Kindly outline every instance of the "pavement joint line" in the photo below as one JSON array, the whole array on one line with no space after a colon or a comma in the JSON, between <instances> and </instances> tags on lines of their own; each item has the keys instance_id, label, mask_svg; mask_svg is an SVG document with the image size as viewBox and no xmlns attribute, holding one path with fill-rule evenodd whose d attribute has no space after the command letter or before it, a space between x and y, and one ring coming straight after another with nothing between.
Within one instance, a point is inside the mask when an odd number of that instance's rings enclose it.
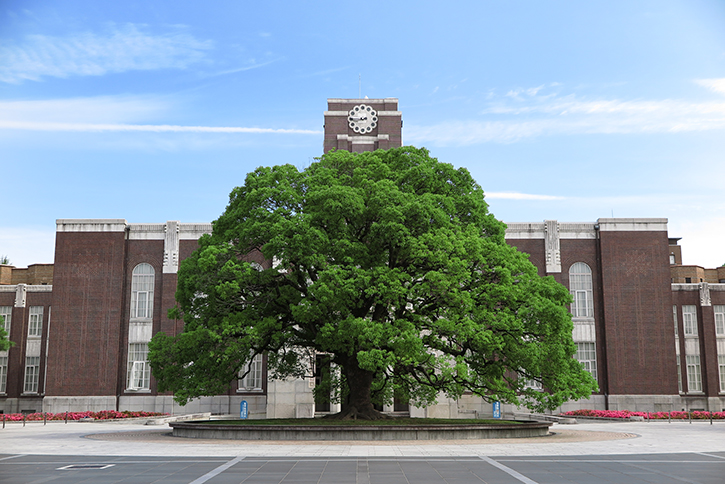
<instances>
[{"instance_id":1,"label":"pavement joint line","mask_svg":"<svg viewBox=\"0 0 725 484\"><path fill-rule=\"evenodd\" d=\"M696 481L679 477L671 474L672 473L667 473L656 470L651 467L629 464L630 467L632 467L650 472L676 480L690 484L703 484L699 481Z\"/></svg>"},{"instance_id":2,"label":"pavement joint line","mask_svg":"<svg viewBox=\"0 0 725 484\"><path fill-rule=\"evenodd\" d=\"M238 463L243 460L246 456L238 456L222 465L203 475L188 484L202 484L225 471Z\"/></svg>"},{"instance_id":3,"label":"pavement joint line","mask_svg":"<svg viewBox=\"0 0 725 484\"><path fill-rule=\"evenodd\" d=\"M0 458L0 461L4 461L10 459L19 458L17 457L22 457L26 454L17 454L19 455L14 455L2 458Z\"/></svg>"},{"instance_id":4,"label":"pavement joint line","mask_svg":"<svg viewBox=\"0 0 725 484\"><path fill-rule=\"evenodd\" d=\"M500 462L513 462L544 463L556 462L559 463L618 463L625 464L632 463L649 464L647 463L668 464L673 463L680 464L723 464L718 461L686 460L629 460L625 459L621 460L617 459L542 459L524 459L508 458L508 457L497 460ZM697 453L700 455L707 455L705 454ZM711 456L715 458L719 456Z\"/></svg>"},{"instance_id":5,"label":"pavement joint line","mask_svg":"<svg viewBox=\"0 0 725 484\"><path fill-rule=\"evenodd\" d=\"M696 452L696 454L719 459L724 459L725 461L725 457L724 456L720 456L708 453L700 452Z\"/></svg>"},{"instance_id":6,"label":"pavement joint line","mask_svg":"<svg viewBox=\"0 0 725 484\"><path fill-rule=\"evenodd\" d=\"M480 459L497 468L508 474L521 482L525 484L538 484L537 482L504 465L486 456L480 456Z\"/></svg>"},{"instance_id":7,"label":"pavement joint line","mask_svg":"<svg viewBox=\"0 0 725 484\"><path fill-rule=\"evenodd\" d=\"M179 459L175 460L119 460L94 462L94 464L101 463L124 464L155 464L182 463L221 463L228 462L228 460L211 459L205 460L190 460ZM52 461L43 461L42 465L56 465L66 463L68 461L60 461L56 462ZM28 465L28 462L9 462L1 465ZM96 457L94 456L83 456L86 457ZM22 455L26 457L30 455ZM21 455L16 457L22 457Z\"/></svg>"}]
</instances>

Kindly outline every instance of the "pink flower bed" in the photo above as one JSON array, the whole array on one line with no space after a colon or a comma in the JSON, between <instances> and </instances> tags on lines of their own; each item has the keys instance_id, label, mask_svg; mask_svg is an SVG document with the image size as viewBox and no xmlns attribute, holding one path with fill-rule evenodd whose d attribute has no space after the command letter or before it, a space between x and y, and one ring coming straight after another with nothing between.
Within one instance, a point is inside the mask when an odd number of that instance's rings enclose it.
<instances>
[{"instance_id":1,"label":"pink flower bed","mask_svg":"<svg viewBox=\"0 0 725 484\"><path fill-rule=\"evenodd\" d=\"M40 421L44 420L44 414L46 420L66 420L66 415L68 420L78 420L86 418L92 418L98 420L105 420L131 418L152 417L168 415L163 413L145 412L141 411L137 412L126 411L120 412L113 410L103 410L105 411L94 412L88 411L84 412L50 413L34 413L25 415L25 421ZM7 421L23 421L23 414L16 413L14 414L5 414L1 417Z\"/></svg>"},{"instance_id":2,"label":"pink flower bed","mask_svg":"<svg viewBox=\"0 0 725 484\"><path fill-rule=\"evenodd\" d=\"M632 416L636 416L643 417L647 419L689 419L687 418L698 419L725 419L725 412L716 412L694 411L689 413L684 411L666 412L635 412L623 410L621 411L581 409L560 414L566 416L571 416L611 418L628 418Z\"/></svg>"}]
</instances>

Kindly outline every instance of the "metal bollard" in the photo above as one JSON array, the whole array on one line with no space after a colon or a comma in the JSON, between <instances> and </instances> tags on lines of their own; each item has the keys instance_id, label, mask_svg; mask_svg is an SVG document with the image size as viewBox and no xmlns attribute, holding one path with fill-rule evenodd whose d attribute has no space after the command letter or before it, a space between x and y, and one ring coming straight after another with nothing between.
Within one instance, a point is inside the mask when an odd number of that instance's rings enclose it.
<instances>
[{"instance_id":1,"label":"metal bollard","mask_svg":"<svg viewBox=\"0 0 725 484\"><path fill-rule=\"evenodd\" d=\"M23 414L23 427L25 427L26 421L26 414Z\"/></svg>"},{"instance_id":2,"label":"metal bollard","mask_svg":"<svg viewBox=\"0 0 725 484\"><path fill-rule=\"evenodd\" d=\"M43 420L45 426L47 423L47 413L43 412L43 415L44 419Z\"/></svg>"},{"instance_id":3,"label":"metal bollard","mask_svg":"<svg viewBox=\"0 0 725 484\"><path fill-rule=\"evenodd\" d=\"M693 423L692 422L692 414L689 410L688 412L688 416L689 424Z\"/></svg>"},{"instance_id":4,"label":"metal bollard","mask_svg":"<svg viewBox=\"0 0 725 484\"><path fill-rule=\"evenodd\" d=\"M68 422L68 412L66 412L65 415L65 424L69 423Z\"/></svg>"},{"instance_id":5,"label":"metal bollard","mask_svg":"<svg viewBox=\"0 0 725 484\"><path fill-rule=\"evenodd\" d=\"M668 412L668 423L671 423L671 412Z\"/></svg>"},{"instance_id":6,"label":"metal bollard","mask_svg":"<svg viewBox=\"0 0 725 484\"><path fill-rule=\"evenodd\" d=\"M710 421L710 425L714 424L713 423L713 420L712 413L710 410L709 415Z\"/></svg>"}]
</instances>

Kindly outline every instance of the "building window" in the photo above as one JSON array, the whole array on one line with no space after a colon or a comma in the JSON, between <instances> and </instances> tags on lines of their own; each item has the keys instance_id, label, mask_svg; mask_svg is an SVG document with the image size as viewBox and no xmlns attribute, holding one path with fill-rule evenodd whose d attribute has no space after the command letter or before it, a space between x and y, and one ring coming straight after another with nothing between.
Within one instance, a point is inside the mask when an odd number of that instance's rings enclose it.
<instances>
[{"instance_id":1,"label":"building window","mask_svg":"<svg viewBox=\"0 0 725 484\"><path fill-rule=\"evenodd\" d=\"M681 365L680 360L680 356L678 353L677 358L677 367L678 387L678 392L681 393L683 392L682 380Z\"/></svg>"},{"instance_id":2,"label":"building window","mask_svg":"<svg viewBox=\"0 0 725 484\"><path fill-rule=\"evenodd\" d=\"M128 380L127 389L132 391L147 390L150 388L150 367L148 363L148 343L129 343L128 370Z\"/></svg>"},{"instance_id":3,"label":"building window","mask_svg":"<svg viewBox=\"0 0 725 484\"><path fill-rule=\"evenodd\" d=\"M674 254L670 254L669 258L670 260L670 264L673 265L676 263L675 256Z\"/></svg>"},{"instance_id":4,"label":"building window","mask_svg":"<svg viewBox=\"0 0 725 484\"><path fill-rule=\"evenodd\" d=\"M7 376L8 366L8 356L0 356L0 394L6 393Z\"/></svg>"},{"instance_id":5,"label":"building window","mask_svg":"<svg viewBox=\"0 0 725 484\"><path fill-rule=\"evenodd\" d=\"M152 266L147 263L140 263L133 269L132 276L131 311L131 319L148 319L152 318L155 272Z\"/></svg>"},{"instance_id":6,"label":"building window","mask_svg":"<svg viewBox=\"0 0 725 484\"><path fill-rule=\"evenodd\" d=\"M697 324L696 307L693 305L682 305L684 332L685 336L697 336Z\"/></svg>"},{"instance_id":7,"label":"building window","mask_svg":"<svg viewBox=\"0 0 725 484\"><path fill-rule=\"evenodd\" d=\"M0 306L0 316L4 318L4 328L8 335L10 335L12 308L11 306Z\"/></svg>"},{"instance_id":8,"label":"building window","mask_svg":"<svg viewBox=\"0 0 725 484\"><path fill-rule=\"evenodd\" d=\"M24 388L24 393L37 393L38 391L40 361L40 357L36 356L31 357L26 357Z\"/></svg>"},{"instance_id":9,"label":"building window","mask_svg":"<svg viewBox=\"0 0 725 484\"><path fill-rule=\"evenodd\" d=\"M720 392L723 393L725 392L725 355L719 355L718 358L719 376L720 388Z\"/></svg>"},{"instance_id":10,"label":"building window","mask_svg":"<svg viewBox=\"0 0 725 484\"><path fill-rule=\"evenodd\" d=\"M42 328L43 310L43 306L31 306L29 309L29 323L28 336L34 337L38 337L42 336Z\"/></svg>"},{"instance_id":11,"label":"building window","mask_svg":"<svg viewBox=\"0 0 725 484\"><path fill-rule=\"evenodd\" d=\"M725 305L713 305L714 313L716 336L725 336Z\"/></svg>"},{"instance_id":12,"label":"building window","mask_svg":"<svg viewBox=\"0 0 725 484\"><path fill-rule=\"evenodd\" d=\"M252 360L247 367L239 371L238 376L238 392L259 392L263 391L263 359L262 355L256 355ZM242 377L248 368L249 370L246 376Z\"/></svg>"},{"instance_id":13,"label":"building window","mask_svg":"<svg viewBox=\"0 0 725 484\"><path fill-rule=\"evenodd\" d=\"M690 277L685 277L685 283L690 283L692 282L692 278Z\"/></svg>"},{"instance_id":14,"label":"building window","mask_svg":"<svg viewBox=\"0 0 725 484\"><path fill-rule=\"evenodd\" d=\"M688 386L688 392L702 392L702 387L700 367L700 360L699 355L686 355L687 374Z\"/></svg>"},{"instance_id":15,"label":"building window","mask_svg":"<svg viewBox=\"0 0 725 484\"><path fill-rule=\"evenodd\" d=\"M677 310L677 306L675 305L673 305L673 316L674 324L675 336L678 337L678 325Z\"/></svg>"},{"instance_id":16,"label":"building window","mask_svg":"<svg viewBox=\"0 0 725 484\"><path fill-rule=\"evenodd\" d=\"M577 342L577 351L575 356L576 360L581 363L583 368L591 374L595 380L598 380L596 361L596 350L595 343L591 342Z\"/></svg>"},{"instance_id":17,"label":"building window","mask_svg":"<svg viewBox=\"0 0 725 484\"><path fill-rule=\"evenodd\" d=\"M593 317L593 297L592 272L589 266L582 262L577 262L571 266L569 273L570 291L574 300L571 307L571 312L574 317Z\"/></svg>"},{"instance_id":18,"label":"building window","mask_svg":"<svg viewBox=\"0 0 725 484\"><path fill-rule=\"evenodd\" d=\"M530 379L525 381L524 386L527 389L532 389L534 390L539 391L543 390L543 386L541 382L534 379Z\"/></svg>"}]
</instances>

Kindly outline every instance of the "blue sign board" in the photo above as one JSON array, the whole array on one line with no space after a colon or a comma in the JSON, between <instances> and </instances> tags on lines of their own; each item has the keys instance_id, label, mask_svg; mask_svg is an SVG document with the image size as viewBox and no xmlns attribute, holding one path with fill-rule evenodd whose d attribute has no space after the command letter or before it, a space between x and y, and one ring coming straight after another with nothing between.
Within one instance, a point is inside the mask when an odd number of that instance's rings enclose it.
<instances>
[{"instance_id":1,"label":"blue sign board","mask_svg":"<svg viewBox=\"0 0 725 484\"><path fill-rule=\"evenodd\" d=\"M495 401L494 403L493 401L493 418L498 419L502 418L501 417L501 408L500 403L499 401Z\"/></svg>"},{"instance_id":2,"label":"blue sign board","mask_svg":"<svg viewBox=\"0 0 725 484\"><path fill-rule=\"evenodd\" d=\"M240 404L240 418L243 419L247 419L248 415L248 405L247 401L243 400Z\"/></svg>"}]
</instances>

